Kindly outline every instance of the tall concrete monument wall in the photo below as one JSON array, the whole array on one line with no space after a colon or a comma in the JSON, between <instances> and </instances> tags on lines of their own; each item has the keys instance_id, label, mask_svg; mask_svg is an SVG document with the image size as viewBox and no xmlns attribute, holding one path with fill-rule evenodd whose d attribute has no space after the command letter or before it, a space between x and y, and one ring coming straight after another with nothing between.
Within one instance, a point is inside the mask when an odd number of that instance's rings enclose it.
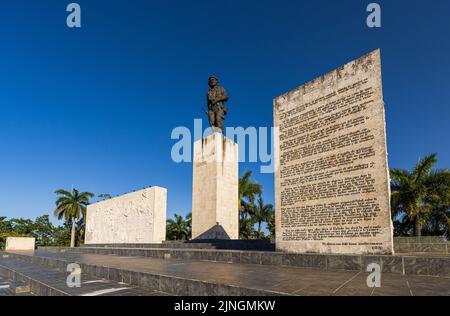
<instances>
[{"instance_id":1,"label":"tall concrete monument wall","mask_svg":"<svg viewBox=\"0 0 450 316\"><path fill-rule=\"evenodd\" d=\"M238 187L238 145L231 140L216 132L205 138L196 142L194 146L193 183L192 212L192 239L238 239L239 235Z\"/></svg>"},{"instance_id":2,"label":"tall concrete monument wall","mask_svg":"<svg viewBox=\"0 0 450 316\"><path fill-rule=\"evenodd\" d=\"M166 239L166 217L167 189L159 187L151 187L146 189L138 191L89 205L87 209L86 231L85 244L125 244L148 243L160 243Z\"/></svg>"},{"instance_id":3,"label":"tall concrete monument wall","mask_svg":"<svg viewBox=\"0 0 450 316\"><path fill-rule=\"evenodd\" d=\"M279 128L279 137L275 139L275 153L276 169L275 178L276 230L276 246L278 250L299 253L393 254L393 238L390 208L390 193L386 143L385 115L382 88L380 51L377 50L312 81L274 100L274 125Z\"/></svg>"}]
</instances>

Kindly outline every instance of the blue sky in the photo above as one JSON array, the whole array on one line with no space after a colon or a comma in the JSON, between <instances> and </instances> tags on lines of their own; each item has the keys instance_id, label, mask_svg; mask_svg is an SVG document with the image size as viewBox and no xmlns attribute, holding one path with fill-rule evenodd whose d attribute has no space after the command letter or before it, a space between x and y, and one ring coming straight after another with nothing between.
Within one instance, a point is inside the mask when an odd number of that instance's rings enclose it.
<instances>
[{"instance_id":1,"label":"blue sky","mask_svg":"<svg viewBox=\"0 0 450 316\"><path fill-rule=\"evenodd\" d=\"M232 126L271 126L273 98L374 49L382 48L384 96L386 105L389 163L391 167L409 168L426 154L437 151L441 168L450 166L449 118L450 114L450 47L449 2L445 0L423 1L378 1L382 7L382 29L370 29L365 25L367 1L355 0L327 1L223 0L161 1L138 0L129 1L79 0L82 10L82 29L69 29L66 25L66 5L71 1L53 0L2 1L0 9L0 175L0 216L34 218L54 210L54 189L74 187L96 193L120 194L151 185L158 185L168 188L168 215L185 214L191 209L192 164L175 164L171 159L171 130L177 126L193 127L193 119L202 117L208 75L215 73L230 93L230 113L225 124ZM253 170L255 179L264 185L265 201L273 202L273 175L259 173L259 164L240 164L240 171Z\"/></svg>"}]
</instances>

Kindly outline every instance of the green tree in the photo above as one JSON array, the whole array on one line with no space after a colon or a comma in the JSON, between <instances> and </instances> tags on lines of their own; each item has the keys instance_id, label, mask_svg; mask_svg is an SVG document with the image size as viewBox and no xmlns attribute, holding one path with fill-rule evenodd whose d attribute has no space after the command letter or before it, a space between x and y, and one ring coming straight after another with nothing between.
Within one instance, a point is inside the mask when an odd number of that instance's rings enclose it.
<instances>
[{"instance_id":1,"label":"green tree","mask_svg":"<svg viewBox=\"0 0 450 316\"><path fill-rule=\"evenodd\" d=\"M239 182L238 199L240 215L240 237L243 239L250 239L253 234L254 236L254 228L253 226L254 222L252 218L252 214L255 208L255 200L257 196L262 194L262 186L253 180L251 171L246 171L243 176L239 178Z\"/></svg>"},{"instance_id":2,"label":"green tree","mask_svg":"<svg viewBox=\"0 0 450 316\"><path fill-rule=\"evenodd\" d=\"M275 238L275 211L272 207L272 209L266 222L267 224L266 229L267 229L269 233L267 237L268 238L272 240L276 239Z\"/></svg>"},{"instance_id":3,"label":"green tree","mask_svg":"<svg viewBox=\"0 0 450 316\"><path fill-rule=\"evenodd\" d=\"M248 240L253 238L255 236L256 232L254 226L254 222L250 214L246 216L242 216L240 217L239 226L239 235L240 239Z\"/></svg>"},{"instance_id":4,"label":"green tree","mask_svg":"<svg viewBox=\"0 0 450 316\"><path fill-rule=\"evenodd\" d=\"M432 201L431 204L432 207L430 215L426 220L423 229L425 234L431 236L445 236L450 240L450 198L449 194L442 196L437 200Z\"/></svg>"},{"instance_id":5,"label":"green tree","mask_svg":"<svg viewBox=\"0 0 450 316\"><path fill-rule=\"evenodd\" d=\"M271 215L273 212L273 205L271 204L264 204L263 197L259 196L256 203L252 216L254 221L257 225L256 236L256 238L260 239L264 238L264 234L262 230L262 223L270 221Z\"/></svg>"},{"instance_id":6,"label":"green tree","mask_svg":"<svg viewBox=\"0 0 450 316\"><path fill-rule=\"evenodd\" d=\"M13 231L17 234L23 236L32 236L32 235L34 231L34 223L33 221L29 219L18 218L14 218L9 221L12 225L12 231Z\"/></svg>"},{"instance_id":7,"label":"green tree","mask_svg":"<svg viewBox=\"0 0 450 316\"><path fill-rule=\"evenodd\" d=\"M190 236L191 226L189 219L185 220L181 215L175 214L173 219L171 219L167 220L167 239L170 240L189 240Z\"/></svg>"},{"instance_id":8,"label":"green tree","mask_svg":"<svg viewBox=\"0 0 450 316\"><path fill-rule=\"evenodd\" d=\"M32 224L32 221L21 219L16 219L6 220L6 217L0 217L0 249L4 249L5 247L7 237L28 237L32 236L31 234L32 228L30 228L30 221ZM17 228L17 231L14 229Z\"/></svg>"},{"instance_id":9,"label":"green tree","mask_svg":"<svg viewBox=\"0 0 450 316\"><path fill-rule=\"evenodd\" d=\"M66 247L70 245L71 231L71 222L62 226L56 227L49 221L49 215L44 215L39 217L34 221L26 219L16 219L6 220L6 217L0 217L0 249L4 249L7 237L32 237L36 238L36 245L40 247L45 246L62 246ZM82 237L80 233L81 227L77 228L77 244L80 244Z\"/></svg>"},{"instance_id":10,"label":"green tree","mask_svg":"<svg viewBox=\"0 0 450 316\"><path fill-rule=\"evenodd\" d=\"M406 233L412 230L415 236L422 236L422 228L430 227L429 224L435 222L432 226L437 227L446 227L447 232L449 229L449 216L448 211L449 207L450 181L450 173L448 169L436 170L432 170L437 162L437 154L431 154L418 162L414 168L410 171L399 169L391 169L391 199L394 221L398 227L396 229L396 233ZM442 208L440 212L436 209L436 205L441 205Z\"/></svg>"},{"instance_id":11,"label":"green tree","mask_svg":"<svg viewBox=\"0 0 450 316\"><path fill-rule=\"evenodd\" d=\"M192 237L192 212L191 212L187 214L185 218L186 223L188 232L188 239L189 241Z\"/></svg>"},{"instance_id":12,"label":"green tree","mask_svg":"<svg viewBox=\"0 0 450 316\"><path fill-rule=\"evenodd\" d=\"M54 236L53 246L58 247L66 247L70 246L71 232L71 227L70 223L66 224L65 222L63 226L61 226L55 227L53 236Z\"/></svg>"},{"instance_id":13,"label":"green tree","mask_svg":"<svg viewBox=\"0 0 450 316\"><path fill-rule=\"evenodd\" d=\"M1 216L0 219L0 233L5 233L11 231L12 231L12 226L11 221L6 220L6 217Z\"/></svg>"},{"instance_id":14,"label":"green tree","mask_svg":"<svg viewBox=\"0 0 450 316\"><path fill-rule=\"evenodd\" d=\"M55 228L51 222L50 223L49 215L44 215L37 218L36 219L33 225L33 234L36 239L36 244L41 247L48 246L53 246L54 242L54 236Z\"/></svg>"},{"instance_id":15,"label":"green tree","mask_svg":"<svg viewBox=\"0 0 450 316\"><path fill-rule=\"evenodd\" d=\"M64 190L58 190L54 193L59 196L56 202L57 207L54 212L54 215L60 220L64 218L67 225L71 224L71 238L70 247L75 247L76 228L77 226L76 220L79 220L86 217L86 208L89 203L89 199L94 197L94 194L89 192L80 192L74 188L71 192Z\"/></svg>"}]
</instances>

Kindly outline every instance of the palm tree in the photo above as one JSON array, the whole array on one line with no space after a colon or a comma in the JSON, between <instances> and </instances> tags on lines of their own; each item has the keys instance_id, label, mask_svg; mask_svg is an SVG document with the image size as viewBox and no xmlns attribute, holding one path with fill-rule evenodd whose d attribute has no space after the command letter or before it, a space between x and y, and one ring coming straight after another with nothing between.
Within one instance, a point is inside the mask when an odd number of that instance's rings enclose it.
<instances>
[{"instance_id":1,"label":"palm tree","mask_svg":"<svg viewBox=\"0 0 450 316\"><path fill-rule=\"evenodd\" d=\"M80 193L77 189L73 189L72 192L67 191L62 189L55 191L55 194L59 196L56 202L57 207L54 212L54 215L60 220L64 218L67 225L71 225L71 242L70 247L75 247L76 220L80 220L86 216L86 208L89 203L89 199L94 197L94 194L89 192L82 192Z\"/></svg>"},{"instance_id":2,"label":"palm tree","mask_svg":"<svg viewBox=\"0 0 450 316\"><path fill-rule=\"evenodd\" d=\"M431 154L418 162L411 172L400 169L391 169L391 191L392 193L391 198L394 220L396 217L398 222L403 226L402 231L407 230L408 223L412 225L415 236L421 236L422 232L422 226L431 219L436 220L435 207L436 203L444 205L444 208L447 212L445 219L438 220L441 224L448 227L449 223L448 210L450 206L448 202L450 193L450 172L448 169L438 170L433 170L433 167L437 162L436 154Z\"/></svg>"},{"instance_id":3,"label":"palm tree","mask_svg":"<svg viewBox=\"0 0 450 316\"><path fill-rule=\"evenodd\" d=\"M266 219L267 226L268 227L266 227L269 233L269 234L267 237L272 240L276 239L275 238L275 211L272 207L272 209L267 220Z\"/></svg>"},{"instance_id":4,"label":"palm tree","mask_svg":"<svg viewBox=\"0 0 450 316\"><path fill-rule=\"evenodd\" d=\"M256 233L254 227L254 223L252 218L250 217L243 217L241 216L239 223L239 238L241 239L248 240L252 238Z\"/></svg>"},{"instance_id":5,"label":"palm tree","mask_svg":"<svg viewBox=\"0 0 450 316\"><path fill-rule=\"evenodd\" d=\"M186 224L187 225L188 237L187 239L190 240L192 237L192 212L191 212L187 214L185 218Z\"/></svg>"},{"instance_id":6,"label":"palm tree","mask_svg":"<svg viewBox=\"0 0 450 316\"><path fill-rule=\"evenodd\" d=\"M177 214L175 214L173 219L171 219L167 220L167 238L170 240L187 240L189 239L189 235L190 227L189 220L186 221L183 217Z\"/></svg>"},{"instance_id":7,"label":"palm tree","mask_svg":"<svg viewBox=\"0 0 450 316\"><path fill-rule=\"evenodd\" d=\"M251 218L252 213L255 206L254 204L256 196L261 195L262 193L262 186L251 179L252 173L251 171L246 171L243 176L239 178L239 192L238 199L240 215L240 234L241 238L248 239L250 238L253 232L253 222Z\"/></svg>"},{"instance_id":8,"label":"palm tree","mask_svg":"<svg viewBox=\"0 0 450 316\"><path fill-rule=\"evenodd\" d=\"M245 209L245 204L250 203L254 203L256 196L262 194L262 186L251 179L252 175L252 171L246 171L243 176L239 178L239 210L242 211Z\"/></svg>"},{"instance_id":9,"label":"palm tree","mask_svg":"<svg viewBox=\"0 0 450 316\"><path fill-rule=\"evenodd\" d=\"M262 231L262 222L269 222L271 218L271 214L273 213L273 205L271 204L264 204L263 198L260 195L254 209L253 216L254 222L258 224L257 225L256 238L260 239L264 238L264 235Z\"/></svg>"},{"instance_id":10,"label":"palm tree","mask_svg":"<svg viewBox=\"0 0 450 316\"><path fill-rule=\"evenodd\" d=\"M448 197L444 197L441 202L434 203L431 213L424 226L427 234L431 236L444 236L448 239L450 239L450 202Z\"/></svg>"}]
</instances>

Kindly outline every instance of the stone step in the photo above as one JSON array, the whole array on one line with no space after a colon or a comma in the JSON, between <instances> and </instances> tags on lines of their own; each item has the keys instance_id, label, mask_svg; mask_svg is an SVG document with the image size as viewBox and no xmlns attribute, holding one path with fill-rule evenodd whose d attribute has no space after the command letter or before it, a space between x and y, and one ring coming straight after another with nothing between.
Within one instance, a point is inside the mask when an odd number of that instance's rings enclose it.
<instances>
[{"instance_id":1,"label":"stone step","mask_svg":"<svg viewBox=\"0 0 450 316\"><path fill-rule=\"evenodd\" d=\"M9 293L0 291L0 296L22 296L26 295L45 296L114 296L118 295L123 296L159 296L168 294L150 289L144 289L126 284L108 280L92 277L86 274L81 275L81 279L80 287L69 287L67 284L67 278L69 274L65 269L57 269L51 265L44 265L35 263L13 255L2 255L0 258L0 281L5 280L9 280Z\"/></svg>"},{"instance_id":2,"label":"stone step","mask_svg":"<svg viewBox=\"0 0 450 316\"><path fill-rule=\"evenodd\" d=\"M276 265L234 264L219 262L209 262L189 260L170 260L136 257L124 257L67 252L63 253L34 251L30 253L8 253L11 259L17 259L40 270L39 266L64 272L68 263L78 263L85 274L93 278L109 280L129 284L147 289L154 289L168 293L179 295L221 296L303 295L450 295L450 277L434 277L418 275L407 275L388 273L382 273L382 287L375 289L367 286L368 271L362 271L324 270Z\"/></svg>"},{"instance_id":3,"label":"stone step","mask_svg":"<svg viewBox=\"0 0 450 316\"><path fill-rule=\"evenodd\" d=\"M13 296L13 295L10 290L10 285L8 279L4 277L0 274L0 296Z\"/></svg>"},{"instance_id":4,"label":"stone step","mask_svg":"<svg viewBox=\"0 0 450 316\"><path fill-rule=\"evenodd\" d=\"M82 245L83 248L139 248L156 249L160 248L181 249L209 249L232 250L244 250L267 251L275 251L275 245L268 240L221 240L217 241L207 240L202 241L190 241L186 242L178 241L165 241L161 243L145 244L94 244ZM412 252L423 252L448 253L450 242L446 241L444 237L426 237L398 237L394 238L394 246L397 252L405 253Z\"/></svg>"},{"instance_id":5,"label":"stone step","mask_svg":"<svg viewBox=\"0 0 450 316\"><path fill-rule=\"evenodd\" d=\"M156 249L136 248L98 248L91 247L87 248L55 248L51 249L52 252L93 254L102 255L109 255L125 257L144 257L162 259L191 260L230 263L287 266L332 270L365 271L368 265L372 263L379 263L384 272L408 275L425 275L450 277L450 256L439 254L400 254L392 256L384 255L341 255L319 254L294 254L274 252L196 249L168 249L160 248Z\"/></svg>"},{"instance_id":6,"label":"stone step","mask_svg":"<svg viewBox=\"0 0 450 316\"><path fill-rule=\"evenodd\" d=\"M30 284L23 281L19 281L18 280L14 281L10 281L10 286L9 288L12 293L16 295L19 294L24 294L29 293L31 292L31 288Z\"/></svg>"},{"instance_id":7,"label":"stone step","mask_svg":"<svg viewBox=\"0 0 450 316\"><path fill-rule=\"evenodd\" d=\"M154 249L157 248L165 248L188 249L217 249L214 245L208 243L196 245L196 244L166 243L161 243L159 244L95 244L83 245L79 248L131 248L135 249L150 248ZM55 247L46 247L50 249Z\"/></svg>"},{"instance_id":8,"label":"stone step","mask_svg":"<svg viewBox=\"0 0 450 316\"><path fill-rule=\"evenodd\" d=\"M275 251L275 245L269 240L195 240L193 241L164 241L158 244L86 244L81 246L84 248L159 248L182 249L211 249L234 250L246 250L269 251Z\"/></svg>"},{"instance_id":9,"label":"stone step","mask_svg":"<svg viewBox=\"0 0 450 316\"><path fill-rule=\"evenodd\" d=\"M105 266L84 263L79 261L69 253L65 253L66 258L47 256L42 255L18 253L9 253L2 255L7 257L0 260L0 274L2 274L2 269L10 270L25 266L30 275L30 269L45 275L47 270L53 273L52 280L59 280L58 288L64 288L64 295L70 295L71 291L69 289L65 289L62 280L66 280L67 274L64 274L67 268L68 264L77 263L87 278L95 278L150 290L154 293L165 294L189 296L203 296L207 295L232 296L249 296L288 295L288 293L224 284L217 282L208 282L187 277L174 276L167 273L147 272L139 272L132 269ZM7 263L10 267L4 267ZM61 275L55 276L58 272Z\"/></svg>"}]
</instances>

